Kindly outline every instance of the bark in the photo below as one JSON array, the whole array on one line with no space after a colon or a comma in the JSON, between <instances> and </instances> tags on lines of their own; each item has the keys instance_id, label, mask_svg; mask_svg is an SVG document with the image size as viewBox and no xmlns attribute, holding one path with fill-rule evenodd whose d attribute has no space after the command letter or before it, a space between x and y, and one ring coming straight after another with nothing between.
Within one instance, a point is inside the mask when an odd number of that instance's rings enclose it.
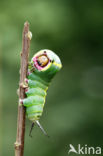
<instances>
[{"instance_id":1,"label":"bark","mask_svg":"<svg viewBox=\"0 0 103 156\"><path fill-rule=\"evenodd\" d=\"M21 60L20 76L19 91L19 100L22 99L24 99L26 95L25 94L25 90L21 84L23 84L25 77L26 79L27 74L28 60L29 54L29 50L30 44L31 34L29 30L29 23L27 22L25 22L23 31L22 44ZM24 144L25 128L25 107L19 103L18 106L18 112L17 127L17 133L15 145L15 156L23 156L24 150Z\"/></svg>"}]
</instances>

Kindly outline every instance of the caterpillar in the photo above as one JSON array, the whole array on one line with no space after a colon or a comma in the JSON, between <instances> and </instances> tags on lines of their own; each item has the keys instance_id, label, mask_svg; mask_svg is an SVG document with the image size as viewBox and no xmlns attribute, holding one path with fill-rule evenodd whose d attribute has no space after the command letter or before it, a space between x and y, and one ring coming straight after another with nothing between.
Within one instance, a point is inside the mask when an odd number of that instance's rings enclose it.
<instances>
[{"instance_id":1,"label":"caterpillar","mask_svg":"<svg viewBox=\"0 0 103 156\"><path fill-rule=\"evenodd\" d=\"M49 50L45 49L47 50L42 50L38 52L32 57L31 61L28 66L28 73L27 77L24 82L25 92L25 93L27 97L24 99L20 99L20 103L22 103L26 108L26 114L28 119L32 121L32 124L30 132L30 136L31 136L31 132L33 128L35 123L38 125L45 135L47 135L47 134L39 122L39 120L43 112L44 104L45 104L45 100L47 93L48 88L52 79L55 75L61 68L62 66L61 62L59 58L53 51Z\"/></svg>"}]
</instances>

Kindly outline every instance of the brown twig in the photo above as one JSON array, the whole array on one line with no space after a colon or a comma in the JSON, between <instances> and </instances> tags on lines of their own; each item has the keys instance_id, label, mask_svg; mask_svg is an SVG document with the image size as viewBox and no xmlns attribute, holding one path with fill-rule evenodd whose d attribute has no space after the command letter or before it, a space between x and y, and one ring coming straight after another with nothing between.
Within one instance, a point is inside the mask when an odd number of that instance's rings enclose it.
<instances>
[{"instance_id":1,"label":"brown twig","mask_svg":"<svg viewBox=\"0 0 103 156\"><path fill-rule=\"evenodd\" d=\"M28 58L29 54L30 40L31 38L29 28L29 23L27 22L25 22L24 27L23 33L22 44L21 60L20 78L20 84L22 84L23 83L25 78L26 78L27 74ZM18 104L18 112L17 127L17 135L15 145L15 156L23 156L24 148L24 143L25 127L25 109L23 105ZM25 97L25 89L21 86L23 85L19 85L19 99L24 99Z\"/></svg>"}]
</instances>

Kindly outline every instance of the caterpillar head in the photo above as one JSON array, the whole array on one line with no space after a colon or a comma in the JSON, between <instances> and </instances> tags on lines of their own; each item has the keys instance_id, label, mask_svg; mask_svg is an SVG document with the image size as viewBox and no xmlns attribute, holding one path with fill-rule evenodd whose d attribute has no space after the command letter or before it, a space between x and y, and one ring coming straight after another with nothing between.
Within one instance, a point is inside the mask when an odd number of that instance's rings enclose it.
<instances>
[{"instance_id":1,"label":"caterpillar head","mask_svg":"<svg viewBox=\"0 0 103 156\"><path fill-rule=\"evenodd\" d=\"M61 62L59 58L53 51L49 50L42 50L38 52L33 56L33 57L31 61L32 67L34 68L34 72L45 80L49 82L54 76L61 68L62 66Z\"/></svg>"}]
</instances>

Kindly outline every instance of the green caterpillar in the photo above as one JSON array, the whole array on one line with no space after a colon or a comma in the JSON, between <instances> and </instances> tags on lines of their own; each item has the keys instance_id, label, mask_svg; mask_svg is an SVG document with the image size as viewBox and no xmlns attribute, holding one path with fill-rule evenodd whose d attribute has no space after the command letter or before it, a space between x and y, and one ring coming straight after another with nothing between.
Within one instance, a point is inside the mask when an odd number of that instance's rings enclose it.
<instances>
[{"instance_id":1,"label":"green caterpillar","mask_svg":"<svg viewBox=\"0 0 103 156\"><path fill-rule=\"evenodd\" d=\"M52 79L55 75L61 68L62 66L61 62L59 58L55 53L50 50L42 50L40 51L34 55L29 64L28 69L28 75L26 80L25 81L25 87L26 85L25 94L28 96L24 99L19 101L26 107L26 114L28 118L28 119L32 121L32 124L30 134L31 136L31 132L33 127L36 122L38 126L39 126L44 133L46 135L47 135L43 128L40 124L39 122L40 116L41 116L43 112L43 108L45 103L45 100L47 93L48 88Z\"/></svg>"}]
</instances>

